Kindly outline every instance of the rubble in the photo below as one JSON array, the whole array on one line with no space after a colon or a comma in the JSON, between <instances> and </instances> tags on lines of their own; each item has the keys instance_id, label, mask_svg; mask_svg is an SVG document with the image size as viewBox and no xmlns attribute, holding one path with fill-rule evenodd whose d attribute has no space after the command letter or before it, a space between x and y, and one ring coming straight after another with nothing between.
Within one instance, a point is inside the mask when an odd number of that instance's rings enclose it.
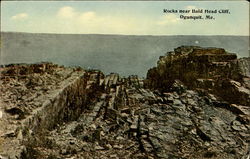
<instances>
[{"instance_id":1,"label":"rubble","mask_svg":"<svg viewBox=\"0 0 250 159\"><path fill-rule=\"evenodd\" d=\"M182 78L174 78L176 74L171 79L165 79L165 75L170 77L163 63L167 65L173 60L167 62L163 60L157 68L151 69L145 81L136 76L122 77L114 73L105 76L99 71L88 71L57 67L51 67L49 73L44 69L37 69L39 73L32 72L21 79L16 77L7 78L2 76L1 91L6 92L1 95L1 110L4 110L1 119L1 141L9 147L8 152L2 143L0 153L1 157L12 158L20 152L19 158L36 158L40 159L65 158L79 159L94 158L164 158L168 159L179 158L185 159L194 158L232 159L236 158L245 159L249 158L250 148L250 110L249 105L232 102L223 96L219 96L212 88L203 83L199 85L196 84L199 77L190 85ZM230 63L237 63L234 54L227 55L224 49L209 49L182 47L176 49L175 63L180 58L185 59L187 55L192 54L193 58L199 57L192 66L199 66L199 60L205 60L220 61L224 59ZM227 93L240 92L236 88L241 88L245 95L249 88L243 79L248 78L246 72L242 74L237 72L237 75L231 75L223 79L230 82L234 87L227 89ZM20 128L19 124L31 116L37 116L40 120L28 123ZM20 151L9 148L15 144L24 148ZM212 82L219 73L214 72L209 78ZM247 95L240 100L249 100ZM47 103L53 103L47 107L43 107ZM213 68L217 70L225 67ZM40 113L34 112L38 108ZM161 57L167 59L171 57ZM21 90L25 91L23 95Z\"/></svg>"}]
</instances>

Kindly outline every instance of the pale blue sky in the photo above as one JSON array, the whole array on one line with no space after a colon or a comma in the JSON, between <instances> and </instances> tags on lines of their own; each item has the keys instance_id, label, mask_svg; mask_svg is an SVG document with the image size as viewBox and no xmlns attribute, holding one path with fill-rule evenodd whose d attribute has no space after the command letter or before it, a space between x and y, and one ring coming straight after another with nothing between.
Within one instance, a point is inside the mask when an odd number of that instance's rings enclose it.
<instances>
[{"instance_id":1,"label":"pale blue sky","mask_svg":"<svg viewBox=\"0 0 250 159\"><path fill-rule=\"evenodd\" d=\"M217 2L209 1L205 2L197 1L156 1L152 2L148 1L129 1L125 2L119 1L96 1L92 2L82 1L54 1L50 2L34 1L6 1L1 3L1 31L29 32L36 33L62 33L85 34L117 34L140 35L249 35L249 2L245 1L221 1ZM208 9L212 10L217 9L229 9L231 14L212 14L216 18L213 20L184 20L179 18L181 14L164 14L162 9L190 9ZM186 16L190 16L192 14L187 14ZM201 14L204 16L207 14Z\"/></svg>"}]
</instances>

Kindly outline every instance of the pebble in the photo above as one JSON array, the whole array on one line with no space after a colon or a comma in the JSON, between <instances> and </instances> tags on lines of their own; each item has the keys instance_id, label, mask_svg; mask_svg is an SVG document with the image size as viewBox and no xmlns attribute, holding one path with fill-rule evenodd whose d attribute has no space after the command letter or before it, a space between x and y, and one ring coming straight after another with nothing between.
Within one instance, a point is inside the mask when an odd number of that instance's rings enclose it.
<instances>
[{"instance_id":1,"label":"pebble","mask_svg":"<svg viewBox=\"0 0 250 159\"><path fill-rule=\"evenodd\" d=\"M95 150L104 150L104 147L97 145L95 146Z\"/></svg>"},{"instance_id":2,"label":"pebble","mask_svg":"<svg viewBox=\"0 0 250 159\"><path fill-rule=\"evenodd\" d=\"M122 149L123 147L123 145L113 145L113 148L116 149Z\"/></svg>"}]
</instances>

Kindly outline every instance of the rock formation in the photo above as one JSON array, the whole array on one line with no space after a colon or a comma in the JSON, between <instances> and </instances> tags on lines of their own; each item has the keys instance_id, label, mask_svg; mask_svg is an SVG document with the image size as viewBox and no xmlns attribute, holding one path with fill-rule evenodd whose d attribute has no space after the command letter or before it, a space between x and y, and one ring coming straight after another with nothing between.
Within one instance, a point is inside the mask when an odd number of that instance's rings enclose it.
<instances>
[{"instance_id":1,"label":"rock formation","mask_svg":"<svg viewBox=\"0 0 250 159\"><path fill-rule=\"evenodd\" d=\"M43 159L72 158L78 159L95 158L163 158L170 159L179 158L183 159L200 158L227 159L248 159L250 155L250 140L249 73L249 58L237 59L236 55L228 53L223 49L212 48L188 47L183 46L160 58L157 67L149 70L146 80L142 80L135 75L124 78L114 73L105 76L101 71L87 71L80 68L65 68L46 63L30 65L12 65L0 68L1 74L0 97L1 103L0 158L34 158Z\"/></svg>"},{"instance_id":2,"label":"rock formation","mask_svg":"<svg viewBox=\"0 0 250 159\"><path fill-rule=\"evenodd\" d=\"M177 48L172 52L168 52L166 56L161 56L157 64L157 67L153 68L148 71L147 78L145 84L147 88L163 90L169 90L170 87L174 82L177 79L183 82L188 88L193 89L201 89L206 90L222 98L230 103L241 104L246 105L250 105L250 94L249 90L250 86L249 82L250 76L250 58L237 59L236 54L226 52L224 49L212 48L203 48L195 46L182 46Z\"/></svg>"}]
</instances>

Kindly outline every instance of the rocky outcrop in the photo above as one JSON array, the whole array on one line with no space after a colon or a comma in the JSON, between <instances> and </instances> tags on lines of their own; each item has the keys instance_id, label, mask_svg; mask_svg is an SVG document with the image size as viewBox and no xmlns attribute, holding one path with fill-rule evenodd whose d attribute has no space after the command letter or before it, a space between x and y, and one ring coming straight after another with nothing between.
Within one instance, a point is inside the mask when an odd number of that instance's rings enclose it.
<instances>
[{"instance_id":1,"label":"rocky outcrop","mask_svg":"<svg viewBox=\"0 0 250 159\"><path fill-rule=\"evenodd\" d=\"M5 93L2 93L0 98L2 115L1 120L1 139L0 154L10 158L31 158L25 155L21 152L25 152L25 145L30 143L36 137L48 130L54 129L59 124L78 119L79 115L82 113L95 97L97 87L95 85L100 81L94 81L91 76L102 76L101 72L86 72L80 69L75 69L59 67L50 63L44 63L40 64L35 64L29 65L23 64L15 65L11 65L1 68L1 84L0 91Z\"/></svg>"},{"instance_id":2,"label":"rocky outcrop","mask_svg":"<svg viewBox=\"0 0 250 159\"><path fill-rule=\"evenodd\" d=\"M246 105L250 105L250 96L249 87L249 83L250 75L249 77L250 62L249 58L237 59L236 54L226 52L224 49L214 48L203 48L195 46L182 46L177 48L172 52L168 52L166 56L161 56L156 66L148 71L147 78L145 85L147 88L163 90L168 90L175 80L177 79L183 82L188 88L193 89L204 89L222 98L231 103L234 103Z\"/></svg>"},{"instance_id":3,"label":"rocky outcrop","mask_svg":"<svg viewBox=\"0 0 250 159\"><path fill-rule=\"evenodd\" d=\"M114 158L158 158L171 159L176 158L185 159L202 158L225 159L248 159L250 155L250 110L248 104L240 104L239 100L245 101L249 100L247 95L249 78L247 69L241 69L248 64L247 59L236 60L236 54L229 54L223 49L192 47L179 47L169 56L161 57L157 67L150 70L146 80L142 80L135 75L125 78L113 73L106 76L99 71L88 71L77 68L65 68L56 66L52 64L39 65L39 71L34 72L33 65L13 65L1 68L2 75L0 81L1 101L0 122L1 142L0 157L18 158L51 159L61 158L84 159L101 158L105 159ZM28 74L20 75L21 68L26 68ZM238 96L242 90L242 97ZM229 102L233 100L238 102Z\"/></svg>"},{"instance_id":4,"label":"rocky outcrop","mask_svg":"<svg viewBox=\"0 0 250 159\"><path fill-rule=\"evenodd\" d=\"M171 87L172 92L151 91L142 87L142 81L135 76L131 76L128 78L121 78L116 74L111 74L104 78L99 76L92 76L93 81L99 81L100 88L95 100L84 110L77 120L64 123L53 130L48 132L39 138L35 138L29 148L25 155L38 158L75 158L79 159L92 158L162 158L170 159L175 158L215 158L219 159L236 158L242 158L246 159L249 155L249 143L250 131L249 118L250 112L247 106L231 105L218 99L213 95L202 91L188 90L183 83L179 81L175 81Z\"/></svg>"}]
</instances>

